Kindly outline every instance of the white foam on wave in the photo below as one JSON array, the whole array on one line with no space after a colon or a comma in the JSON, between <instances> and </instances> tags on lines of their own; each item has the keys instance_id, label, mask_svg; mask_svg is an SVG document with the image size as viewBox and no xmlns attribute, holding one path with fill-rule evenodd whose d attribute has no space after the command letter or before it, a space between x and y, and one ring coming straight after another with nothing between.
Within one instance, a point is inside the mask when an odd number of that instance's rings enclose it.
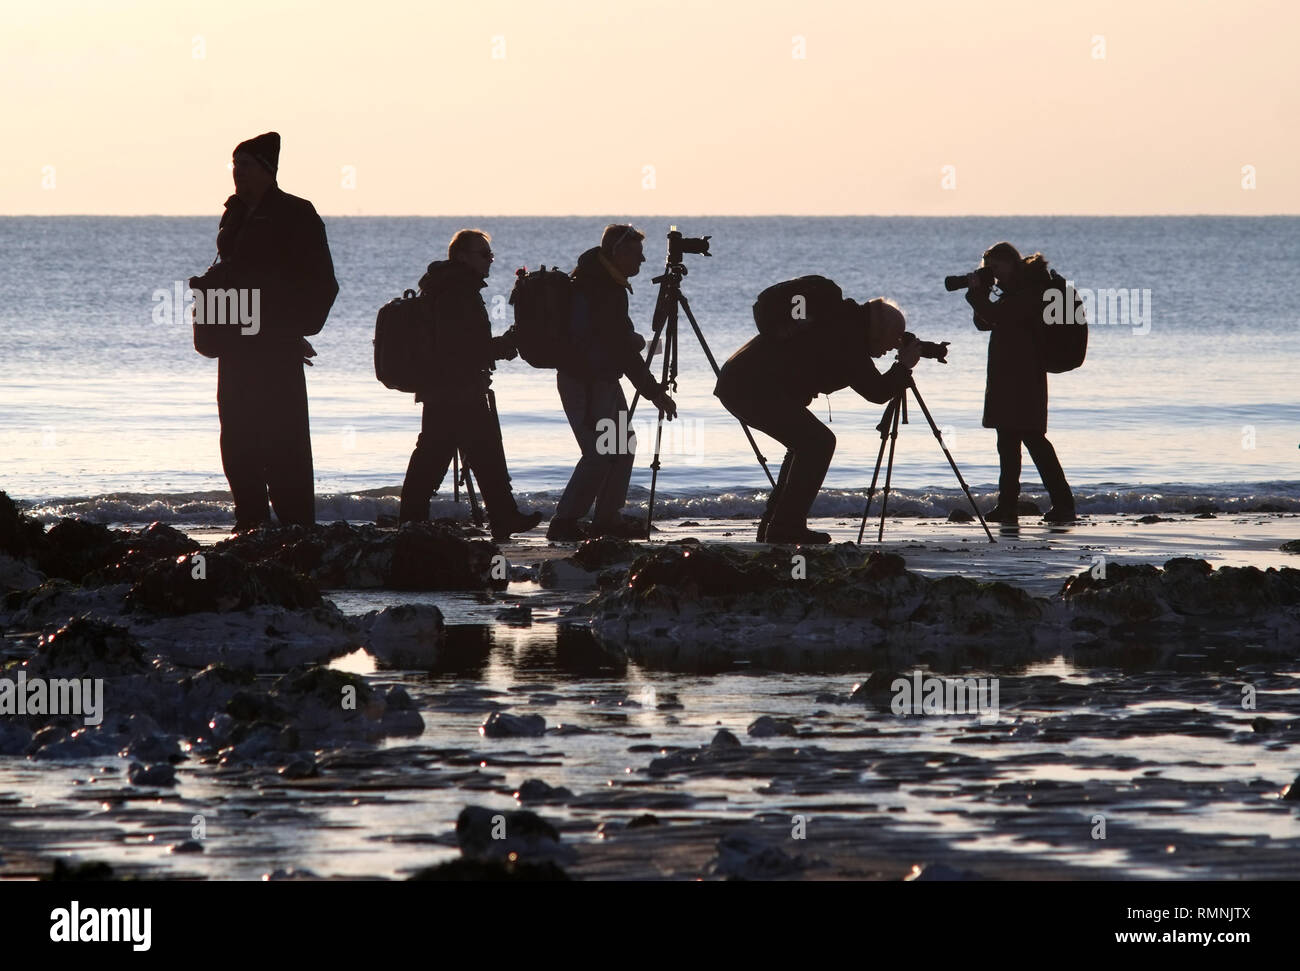
<instances>
[{"instance_id":1,"label":"white foam on wave","mask_svg":"<svg viewBox=\"0 0 1300 971\"><path fill-rule=\"evenodd\" d=\"M1077 507L1081 513L1097 515L1218 512L1222 513L1272 511L1300 513L1300 482L1236 483L1219 486L1105 484L1075 489ZM47 524L69 516L107 524L142 525L155 521L175 525L227 525L233 523L233 504L227 492L212 491L174 494L122 493L91 497L76 497L18 502L24 511ZM655 506L656 518L712 519L757 518L766 506L767 492L745 487L688 494L657 494ZM318 522L370 522L398 516L400 488L318 495L316 513ZM890 491L888 506L891 517L946 517L953 509L969 509L969 503L958 487ZM862 516L866 491L825 489L819 495L811 514L817 518L850 518ZM560 496L555 491L516 494L521 508L538 510L550 517ZM463 492L459 504L448 497L434 500L431 516L468 520L471 511ZM632 489L625 511L630 515L645 514L649 495L645 489ZM996 502L996 492L987 488L971 490L982 511ZM1037 503L1044 511L1051 503L1042 491L1026 490L1021 497ZM871 508L879 513L882 494L878 489Z\"/></svg>"}]
</instances>

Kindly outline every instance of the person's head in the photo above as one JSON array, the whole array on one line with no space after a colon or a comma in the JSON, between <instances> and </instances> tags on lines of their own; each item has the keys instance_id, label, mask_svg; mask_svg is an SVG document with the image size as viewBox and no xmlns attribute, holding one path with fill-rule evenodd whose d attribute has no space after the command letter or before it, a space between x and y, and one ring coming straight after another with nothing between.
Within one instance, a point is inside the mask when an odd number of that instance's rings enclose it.
<instances>
[{"instance_id":1,"label":"person's head","mask_svg":"<svg viewBox=\"0 0 1300 971\"><path fill-rule=\"evenodd\" d=\"M278 133L269 132L237 144L232 154L232 174L237 196L248 202L256 204L270 187L275 186L280 149L280 137Z\"/></svg>"},{"instance_id":2,"label":"person's head","mask_svg":"<svg viewBox=\"0 0 1300 971\"><path fill-rule=\"evenodd\" d=\"M494 256L490 246L491 237L488 233L475 229L462 229L455 234L448 246L448 259L462 263L484 279L489 275Z\"/></svg>"},{"instance_id":3,"label":"person's head","mask_svg":"<svg viewBox=\"0 0 1300 971\"><path fill-rule=\"evenodd\" d=\"M1017 249L1011 243L1003 241L996 244L984 252L981 265L992 270L998 284L1002 285L1011 280L1017 272L1022 259Z\"/></svg>"},{"instance_id":4,"label":"person's head","mask_svg":"<svg viewBox=\"0 0 1300 971\"><path fill-rule=\"evenodd\" d=\"M879 357L890 351L901 347L906 326L906 319L901 309L894 301L884 298L876 298L863 305L866 317L868 352L873 357Z\"/></svg>"},{"instance_id":5,"label":"person's head","mask_svg":"<svg viewBox=\"0 0 1300 971\"><path fill-rule=\"evenodd\" d=\"M600 247L602 252L623 275L629 278L638 274L640 265L644 262L643 243L644 233L629 224L611 224L606 227L602 235Z\"/></svg>"}]
</instances>

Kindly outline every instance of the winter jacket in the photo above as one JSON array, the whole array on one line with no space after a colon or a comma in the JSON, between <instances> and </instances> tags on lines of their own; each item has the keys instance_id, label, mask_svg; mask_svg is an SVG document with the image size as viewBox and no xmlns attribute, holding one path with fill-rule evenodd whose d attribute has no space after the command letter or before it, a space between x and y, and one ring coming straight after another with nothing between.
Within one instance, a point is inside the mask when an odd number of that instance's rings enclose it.
<instances>
[{"instance_id":1,"label":"winter jacket","mask_svg":"<svg viewBox=\"0 0 1300 971\"><path fill-rule=\"evenodd\" d=\"M434 333L434 364L428 375L428 389L416 394L416 401L425 401L431 391L485 391L488 385L488 372L494 370L494 361L512 354L509 338L492 336L490 319L480 292L488 282L463 263L452 259L432 262L419 282L420 297L427 303L430 323Z\"/></svg>"},{"instance_id":2,"label":"winter jacket","mask_svg":"<svg viewBox=\"0 0 1300 971\"><path fill-rule=\"evenodd\" d=\"M982 423L984 427L1037 432L1046 432L1048 395L1047 376L1037 345L1037 332L1042 325L1044 309L1043 292L1050 283L1045 263L1021 267L1019 280L1005 288L997 301L990 300L988 290L967 290L966 299L974 309L973 321L978 330L990 331L985 402Z\"/></svg>"},{"instance_id":3,"label":"winter jacket","mask_svg":"<svg viewBox=\"0 0 1300 971\"><path fill-rule=\"evenodd\" d=\"M321 331L338 291L324 225L310 202L271 186L253 210L235 194L227 200L217 236L218 260L203 276L190 280L199 301L208 289L231 289L245 292L245 307L258 309L255 327L210 323L195 326L195 348L209 358L228 353L262 353L271 349L297 353L303 338ZM252 303L251 291L257 291L257 304Z\"/></svg>"},{"instance_id":4,"label":"winter jacket","mask_svg":"<svg viewBox=\"0 0 1300 971\"><path fill-rule=\"evenodd\" d=\"M715 394L725 402L734 395L749 396L760 393L788 397L806 407L817 394L827 394L849 387L866 399L878 403L886 403L908 386L912 372L897 362L883 375L877 370L869 351L864 316L858 304L846 300L844 312L835 319L810 329L807 333L784 339L759 334L734 353L722 367Z\"/></svg>"},{"instance_id":5,"label":"winter jacket","mask_svg":"<svg viewBox=\"0 0 1300 971\"><path fill-rule=\"evenodd\" d=\"M646 343L637 333L628 313L628 296L631 286L615 278L596 247L582 254L571 276L576 289L573 333L575 353L559 370L582 380L616 381L625 374L643 396L652 397L661 390L639 353Z\"/></svg>"}]
</instances>

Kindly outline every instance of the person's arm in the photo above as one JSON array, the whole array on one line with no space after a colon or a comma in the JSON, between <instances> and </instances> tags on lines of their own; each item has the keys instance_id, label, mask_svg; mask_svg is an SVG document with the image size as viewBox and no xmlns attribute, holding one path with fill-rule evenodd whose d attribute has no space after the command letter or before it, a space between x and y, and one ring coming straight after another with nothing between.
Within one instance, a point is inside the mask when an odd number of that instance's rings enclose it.
<instances>
[{"instance_id":1,"label":"person's arm","mask_svg":"<svg viewBox=\"0 0 1300 971\"><path fill-rule=\"evenodd\" d=\"M912 374L911 368L902 361L898 361L882 375L870 359L866 357L850 386L857 394L870 401L882 404L891 400L909 386Z\"/></svg>"}]
</instances>

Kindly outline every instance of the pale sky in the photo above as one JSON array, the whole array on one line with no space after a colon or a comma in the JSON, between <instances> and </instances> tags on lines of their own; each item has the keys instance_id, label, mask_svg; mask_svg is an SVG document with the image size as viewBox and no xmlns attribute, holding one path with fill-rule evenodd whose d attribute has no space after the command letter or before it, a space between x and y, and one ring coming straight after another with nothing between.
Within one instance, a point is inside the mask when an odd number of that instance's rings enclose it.
<instances>
[{"instance_id":1,"label":"pale sky","mask_svg":"<svg viewBox=\"0 0 1300 971\"><path fill-rule=\"evenodd\" d=\"M328 215L875 214L1300 214L1300 4L1289 0L1019 0L1015 2L708 0L615 3L538 0L289 3L284 0L6 1L0 56L4 128L0 159L0 214L214 214L232 189L227 166L235 143L270 129L283 135L279 184Z\"/></svg>"}]
</instances>

